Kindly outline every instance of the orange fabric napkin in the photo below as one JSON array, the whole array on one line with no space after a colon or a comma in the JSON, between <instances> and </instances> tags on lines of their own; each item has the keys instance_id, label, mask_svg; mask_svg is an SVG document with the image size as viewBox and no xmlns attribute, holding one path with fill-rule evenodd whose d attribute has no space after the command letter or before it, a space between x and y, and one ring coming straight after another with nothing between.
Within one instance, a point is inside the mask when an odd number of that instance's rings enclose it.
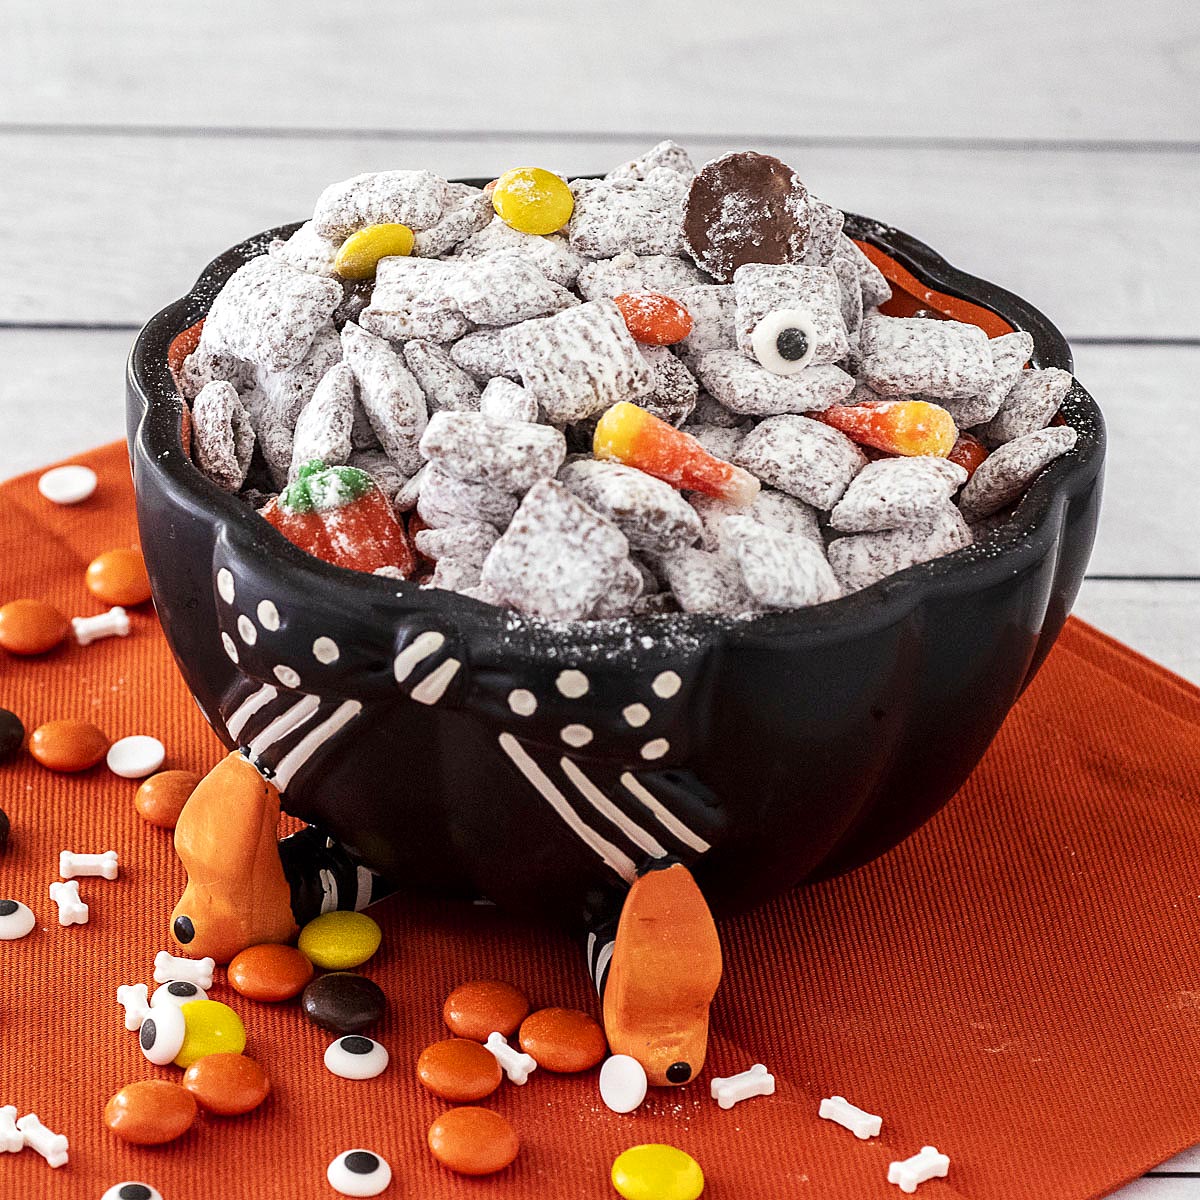
<instances>
[{"instance_id":1,"label":"orange fabric napkin","mask_svg":"<svg viewBox=\"0 0 1200 1200\"><path fill-rule=\"evenodd\" d=\"M96 1199L117 1180L145 1180L170 1200L327 1197L326 1164L345 1148L369 1147L391 1161L394 1197L612 1197L607 1172L616 1153L637 1142L666 1141L693 1153L707 1172L706 1198L889 1198L901 1194L885 1181L888 1163L931 1143L951 1156L950 1178L921 1186L920 1197L1080 1199L1104 1194L1200 1137L1200 692L1081 623L1073 621L974 776L945 811L894 852L850 876L795 893L722 928L727 963L705 1076L687 1089L654 1093L638 1113L619 1118L600 1103L595 1072L576 1078L539 1071L523 1089L507 1084L485 1103L509 1116L524 1141L516 1164L491 1180L460 1180L435 1163L425 1149L425 1129L444 1106L415 1082L415 1056L444 1033L439 1010L449 989L468 978L497 977L519 984L536 1003L596 1008L578 946L554 932L519 923L492 909L397 896L377 908L385 946L364 969L388 992L392 1012L373 1033L391 1050L392 1065L378 1080L351 1083L328 1074L320 1057L330 1037L308 1024L296 1005L256 1005L218 983L211 996L236 1006L275 1089L266 1106L247 1118L202 1118L182 1140L157 1150L125 1147L102 1126L105 1100L127 1082L179 1073L147 1064L123 1024L115 988L151 978L154 952L167 947L166 919L184 880L167 833L142 823L131 803L136 786L98 767L77 777L48 773L24 753L0 767L0 804L12 819L12 841L0 864L0 893L29 903L40 925L25 941L0 943L0 1098L70 1138L70 1164L54 1172L30 1150L0 1157L0 1196ZM152 732L168 745L168 765L204 770L222 753L178 678L152 612L137 611L130 638L64 648L34 662L0 656L0 701L32 727L59 716L88 717L113 737ZM116 445L83 457L102 477L97 496L75 509L44 502L31 475L0 487L0 598L43 597L73 616L100 610L83 586L83 568L96 552L137 538L124 448ZM120 851L121 879L81 881L92 916L86 927L59 928L47 892L62 849ZM778 1093L722 1112L708 1096L708 1079L764 1062L778 1078ZM882 1137L865 1143L815 1115L820 1097L836 1093L884 1118Z\"/></svg>"}]
</instances>

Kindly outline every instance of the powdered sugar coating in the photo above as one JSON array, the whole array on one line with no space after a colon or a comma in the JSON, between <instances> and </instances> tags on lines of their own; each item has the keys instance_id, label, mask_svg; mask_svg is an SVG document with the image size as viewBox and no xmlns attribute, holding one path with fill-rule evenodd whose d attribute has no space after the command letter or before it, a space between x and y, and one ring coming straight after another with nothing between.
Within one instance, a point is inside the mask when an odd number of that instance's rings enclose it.
<instances>
[{"instance_id":1,"label":"powdered sugar coating","mask_svg":"<svg viewBox=\"0 0 1200 1200\"><path fill-rule=\"evenodd\" d=\"M830 524L834 529L845 532L872 532L897 528L907 524L929 522L951 499L968 477L964 468L943 458L931 457L884 458L867 464L852 481L830 516Z\"/></svg>"},{"instance_id":2,"label":"powdered sugar coating","mask_svg":"<svg viewBox=\"0 0 1200 1200\"><path fill-rule=\"evenodd\" d=\"M842 317L840 289L836 273L832 267L797 265L767 265L752 263L738 268L734 276L736 311L737 346L744 354L753 355L752 333L759 320L775 310L800 309L808 315L816 335L810 365L834 363L844 358L848 349L847 331Z\"/></svg>"},{"instance_id":3,"label":"powdered sugar coating","mask_svg":"<svg viewBox=\"0 0 1200 1200\"><path fill-rule=\"evenodd\" d=\"M668 295L678 299L682 291L706 284L706 278L693 264L673 255L640 255L625 253L611 258L597 260L589 263L581 269L577 282L578 290L585 300L616 296L628 292L649 291Z\"/></svg>"},{"instance_id":4,"label":"powdered sugar coating","mask_svg":"<svg viewBox=\"0 0 1200 1200\"><path fill-rule=\"evenodd\" d=\"M977 469L963 490L959 502L963 517L972 522L989 516L1005 507L1022 495L1034 478L1055 459L1073 448L1077 440L1077 431L1067 426L1059 426L1035 431L1006 443L994 451Z\"/></svg>"},{"instance_id":5,"label":"powdered sugar coating","mask_svg":"<svg viewBox=\"0 0 1200 1200\"><path fill-rule=\"evenodd\" d=\"M253 365L204 343L203 335L197 348L185 358L179 375L178 384L180 392L186 400L192 401L208 383L218 380L231 383L241 392L249 390L255 383L255 369Z\"/></svg>"},{"instance_id":6,"label":"powdered sugar coating","mask_svg":"<svg viewBox=\"0 0 1200 1200\"><path fill-rule=\"evenodd\" d=\"M490 199L481 189L465 184L452 182L447 184L447 206L437 221L430 228L415 232L412 253L416 257L432 258L447 254L487 225L494 215Z\"/></svg>"},{"instance_id":7,"label":"powdered sugar coating","mask_svg":"<svg viewBox=\"0 0 1200 1200\"><path fill-rule=\"evenodd\" d=\"M323 236L317 232L312 220L303 224L287 239L275 239L268 248L268 254L295 269L328 278L333 278L337 274L334 265L340 242Z\"/></svg>"},{"instance_id":8,"label":"powdered sugar coating","mask_svg":"<svg viewBox=\"0 0 1200 1200\"><path fill-rule=\"evenodd\" d=\"M872 312L864 316L860 337L861 378L881 396L892 398L920 395L937 400L976 397L983 393L994 377L994 367L987 336L982 329L965 323L918 318L895 318Z\"/></svg>"},{"instance_id":9,"label":"powdered sugar coating","mask_svg":"<svg viewBox=\"0 0 1200 1200\"><path fill-rule=\"evenodd\" d=\"M449 351L452 361L478 382L486 382L497 377L504 377L515 382L520 380L504 331L485 329L470 333L455 342Z\"/></svg>"},{"instance_id":10,"label":"powdered sugar coating","mask_svg":"<svg viewBox=\"0 0 1200 1200\"><path fill-rule=\"evenodd\" d=\"M990 420L999 410L1005 398L1011 390L1033 351L1033 336L1025 331L1016 331L990 340L989 344L993 365L993 377L985 389L976 397L964 399L947 399L942 402L961 430Z\"/></svg>"},{"instance_id":11,"label":"powdered sugar coating","mask_svg":"<svg viewBox=\"0 0 1200 1200\"><path fill-rule=\"evenodd\" d=\"M566 458L566 444L562 433L552 427L527 423L498 423L478 413L453 413L444 411L433 415L419 447L424 456L459 478L485 483L506 492L523 493L539 481L553 478Z\"/></svg>"},{"instance_id":12,"label":"powdered sugar coating","mask_svg":"<svg viewBox=\"0 0 1200 1200\"><path fill-rule=\"evenodd\" d=\"M734 454L748 432L748 424L730 427L690 421L680 428L685 433L693 438L709 453L717 458L732 462Z\"/></svg>"},{"instance_id":13,"label":"powdered sugar coating","mask_svg":"<svg viewBox=\"0 0 1200 1200\"><path fill-rule=\"evenodd\" d=\"M835 575L845 592L859 590L910 566L951 553L971 544L972 535L961 515L952 505L946 505L927 523L909 524L890 531L858 534L836 539L828 546L828 558Z\"/></svg>"},{"instance_id":14,"label":"powdered sugar coating","mask_svg":"<svg viewBox=\"0 0 1200 1200\"><path fill-rule=\"evenodd\" d=\"M684 612L706 614L738 614L756 612L758 606L746 588L740 569L735 561L721 554L692 549L685 549L660 558L658 565L672 593Z\"/></svg>"},{"instance_id":15,"label":"powdered sugar coating","mask_svg":"<svg viewBox=\"0 0 1200 1200\"><path fill-rule=\"evenodd\" d=\"M479 411L491 420L501 422L522 422L537 423L539 416L539 407L536 399L526 389L506 378L498 377L490 380L484 389L479 401Z\"/></svg>"},{"instance_id":16,"label":"powdered sugar coating","mask_svg":"<svg viewBox=\"0 0 1200 1200\"><path fill-rule=\"evenodd\" d=\"M471 330L472 324L461 312L455 294L459 271L456 265L445 261L394 256L379 260L371 303L362 311L359 322L362 328L376 335L394 340L424 339L439 342L453 341Z\"/></svg>"},{"instance_id":17,"label":"powdered sugar coating","mask_svg":"<svg viewBox=\"0 0 1200 1200\"><path fill-rule=\"evenodd\" d=\"M672 140L667 139L658 143L647 152L635 159L621 164L609 171L605 176L606 181L622 178L644 179L648 173L657 169L669 169L689 178L695 174L695 168L691 158L685 148Z\"/></svg>"},{"instance_id":18,"label":"powdered sugar coating","mask_svg":"<svg viewBox=\"0 0 1200 1200\"><path fill-rule=\"evenodd\" d=\"M480 400L480 390L474 379L454 363L446 349L437 343L419 340L405 342L403 349L405 363L424 393L430 413L444 408L454 411L478 411Z\"/></svg>"},{"instance_id":19,"label":"powdered sugar coating","mask_svg":"<svg viewBox=\"0 0 1200 1200\"><path fill-rule=\"evenodd\" d=\"M416 512L431 527L437 528L469 523L485 523L497 529L504 529L519 505L515 494L478 480L460 478L441 468L434 461L423 475Z\"/></svg>"},{"instance_id":20,"label":"powdered sugar coating","mask_svg":"<svg viewBox=\"0 0 1200 1200\"><path fill-rule=\"evenodd\" d=\"M493 215L490 221L463 243L458 252L463 259L475 259L500 254L512 254L536 268L549 280L564 287L573 287L586 260L572 249L564 235L559 234L539 235L524 233L514 228L497 215Z\"/></svg>"},{"instance_id":21,"label":"powdered sugar coating","mask_svg":"<svg viewBox=\"0 0 1200 1200\"><path fill-rule=\"evenodd\" d=\"M868 461L856 445L842 433L810 418L795 414L767 418L752 430L740 444L733 461L769 484L818 508L830 510L841 497L852 479Z\"/></svg>"},{"instance_id":22,"label":"powdered sugar coating","mask_svg":"<svg viewBox=\"0 0 1200 1200\"><path fill-rule=\"evenodd\" d=\"M441 218L452 198L447 181L427 170L398 170L362 174L329 186L321 193L314 208L313 223L316 232L329 239L342 239L367 226L379 223L402 223L417 231L429 229Z\"/></svg>"},{"instance_id":23,"label":"powdered sugar coating","mask_svg":"<svg viewBox=\"0 0 1200 1200\"><path fill-rule=\"evenodd\" d=\"M473 324L490 327L511 326L528 319L553 314L580 303L572 293L549 280L532 264L514 255L492 255L473 260L456 260L446 274L448 291L460 312Z\"/></svg>"},{"instance_id":24,"label":"powdered sugar coating","mask_svg":"<svg viewBox=\"0 0 1200 1200\"><path fill-rule=\"evenodd\" d=\"M394 496L409 484L409 479L381 449L356 449L350 454L347 464L369 474L382 493L390 497Z\"/></svg>"},{"instance_id":25,"label":"powdered sugar coating","mask_svg":"<svg viewBox=\"0 0 1200 1200\"><path fill-rule=\"evenodd\" d=\"M711 395L726 409L734 413L764 416L818 411L846 401L854 389L854 379L832 364L813 366L791 375L778 375L733 349L709 352L700 359L697 370L700 381Z\"/></svg>"},{"instance_id":26,"label":"powdered sugar coating","mask_svg":"<svg viewBox=\"0 0 1200 1200\"><path fill-rule=\"evenodd\" d=\"M636 401L637 405L670 424L679 426L691 416L698 398L699 386L695 378L684 364L667 347L642 345L640 351L654 371L654 384L651 391Z\"/></svg>"},{"instance_id":27,"label":"powdered sugar coating","mask_svg":"<svg viewBox=\"0 0 1200 1200\"><path fill-rule=\"evenodd\" d=\"M993 448L1046 427L1054 417L1074 382L1073 377L1069 372L1058 368L1024 370L1020 373L993 419L976 432L985 445Z\"/></svg>"},{"instance_id":28,"label":"powdered sugar coating","mask_svg":"<svg viewBox=\"0 0 1200 1200\"><path fill-rule=\"evenodd\" d=\"M687 177L667 168L652 168L641 180L628 177L611 180L574 180L569 185L575 198L575 206L568 224L568 237L572 249L588 258L608 258L627 252L641 255L676 254L680 251L683 209L688 183Z\"/></svg>"},{"instance_id":29,"label":"powdered sugar coating","mask_svg":"<svg viewBox=\"0 0 1200 1200\"><path fill-rule=\"evenodd\" d=\"M288 479L294 482L302 465L316 459L330 466L346 464L352 451L351 435L356 398L356 382L351 368L345 363L339 362L330 367L317 385L298 417L294 432L291 464Z\"/></svg>"},{"instance_id":30,"label":"powdered sugar coating","mask_svg":"<svg viewBox=\"0 0 1200 1200\"><path fill-rule=\"evenodd\" d=\"M237 492L243 485L249 470L255 442L255 434L236 390L229 382L213 381L205 386L196 397L192 407L192 444L196 465L218 487L227 492Z\"/></svg>"},{"instance_id":31,"label":"powdered sugar coating","mask_svg":"<svg viewBox=\"0 0 1200 1200\"><path fill-rule=\"evenodd\" d=\"M694 371L704 354L714 350L732 350L737 348L736 321L736 297L732 284L699 286L679 290L673 296L688 308L693 321L692 330L676 348L682 358Z\"/></svg>"},{"instance_id":32,"label":"powdered sugar coating","mask_svg":"<svg viewBox=\"0 0 1200 1200\"><path fill-rule=\"evenodd\" d=\"M793 609L821 603L838 598L841 591L821 545L811 539L792 535L745 516L730 516L720 525L720 549L737 563L747 590L762 607L770 609Z\"/></svg>"},{"instance_id":33,"label":"powdered sugar coating","mask_svg":"<svg viewBox=\"0 0 1200 1200\"><path fill-rule=\"evenodd\" d=\"M776 490L763 488L749 505L735 506L727 501L698 494L691 496L689 500L700 517L704 529L703 548L716 551L720 546L720 531L726 519L731 516L744 517L786 534L806 538L823 547L824 543L821 533L816 509L800 500Z\"/></svg>"},{"instance_id":34,"label":"powdered sugar coating","mask_svg":"<svg viewBox=\"0 0 1200 1200\"><path fill-rule=\"evenodd\" d=\"M841 256L854 263L857 269L864 311L880 306L892 297L892 289L885 276L855 241L843 233L839 238L837 252Z\"/></svg>"},{"instance_id":35,"label":"powdered sugar coating","mask_svg":"<svg viewBox=\"0 0 1200 1200\"><path fill-rule=\"evenodd\" d=\"M610 619L629 615L636 611L636 605L643 595L644 581L642 573L631 558L619 563L609 586L599 599L592 612L593 619Z\"/></svg>"},{"instance_id":36,"label":"powdered sugar coating","mask_svg":"<svg viewBox=\"0 0 1200 1200\"><path fill-rule=\"evenodd\" d=\"M810 193L808 199L809 236L804 258L806 264L817 266L828 266L834 257L842 234L844 219L843 213Z\"/></svg>"}]
</instances>

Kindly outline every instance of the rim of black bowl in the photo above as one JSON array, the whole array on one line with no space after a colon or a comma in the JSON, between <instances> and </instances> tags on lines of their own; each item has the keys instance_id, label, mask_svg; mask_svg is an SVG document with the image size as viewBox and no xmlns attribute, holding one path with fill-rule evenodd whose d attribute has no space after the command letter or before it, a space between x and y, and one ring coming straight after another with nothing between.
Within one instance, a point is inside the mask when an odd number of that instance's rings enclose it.
<instances>
[{"instance_id":1,"label":"rim of black bowl","mask_svg":"<svg viewBox=\"0 0 1200 1200\"><path fill-rule=\"evenodd\" d=\"M590 653L605 654L628 642L631 626L655 639L673 637L749 640L788 638L822 643L840 631L848 635L893 624L925 600L973 592L1010 580L1046 555L1061 531L1063 511L1070 500L1092 486L1102 466L1105 444L1104 422L1099 407L1077 380L1064 400L1060 415L1078 434L1076 446L1041 472L1004 522L969 547L896 573L869 587L821 605L784 612L732 617L681 613L555 623L529 617L452 592L346 570L321 561L301 551L241 501L212 484L183 452L181 434L182 397L177 393L167 365L167 349L174 336L203 317L226 280L249 259L265 252L273 239L289 237L303 222L294 222L258 233L222 253L203 270L190 292L153 315L136 337L128 363L128 381L146 406L136 432L150 466L165 475L194 510L226 521L230 534L252 552L271 554L283 570L330 587L356 589L366 601L385 604L390 597L419 597L423 607L443 615L463 631L511 628L514 623L551 629L560 638L575 631ZM1043 313L1011 292L955 268L930 247L893 226L848 211L845 226L848 235L872 243L932 288L987 308L1034 338L1033 365L1073 370L1068 341ZM461 180L482 187L486 179Z\"/></svg>"}]
</instances>

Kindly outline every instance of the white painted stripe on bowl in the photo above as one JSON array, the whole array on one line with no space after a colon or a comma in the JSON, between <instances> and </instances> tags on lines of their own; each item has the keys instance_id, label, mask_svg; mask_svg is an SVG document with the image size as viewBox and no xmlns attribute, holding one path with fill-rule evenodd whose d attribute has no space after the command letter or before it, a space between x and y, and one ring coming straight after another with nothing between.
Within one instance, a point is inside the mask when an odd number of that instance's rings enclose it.
<instances>
[{"instance_id":1,"label":"white painted stripe on bowl","mask_svg":"<svg viewBox=\"0 0 1200 1200\"><path fill-rule=\"evenodd\" d=\"M640 783L632 773L626 772L621 777L621 781L634 797L648 809L665 829L681 842L698 853L707 852L711 847L709 843L693 832L676 817L651 793Z\"/></svg>"},{"instance_id":2,"label":"white painted stripe on bowl","mask_svg":"<svg viewBox=\"0 0 1200 1200\"><path fill-rule=\"evenodd\" d=\"M668 851L650 833L641 827L606 796L575 762L565 756L559 761L563 771L594 808L615 825L634 844L649 855L657 859L667 856Z\"/></svg>"}]
</instances>

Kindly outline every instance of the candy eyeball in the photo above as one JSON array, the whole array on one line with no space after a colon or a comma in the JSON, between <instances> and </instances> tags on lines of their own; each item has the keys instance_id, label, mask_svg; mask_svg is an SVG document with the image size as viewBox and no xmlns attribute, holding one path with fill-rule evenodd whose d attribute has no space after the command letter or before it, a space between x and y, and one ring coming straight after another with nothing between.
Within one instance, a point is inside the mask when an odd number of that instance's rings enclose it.
<instances>
[{"instance_id":1,"label":"candy eyeball","mask_svg":"<svg viewBox=\"0 0 1200 1200\"><path fill-rule=\"evenodd\" d=\"M162 1196L155 1188L140 1182L128 1181L114 1185L102 1195L101 1200L162 1200Z\"/></svg>"},{"instance_id":2,"label":"candy eyeball","mask_svg":"<svg viewBox=\"0 0 1200 1200\"><path fill-rule=\"evenodd\" d=\"M0 940L16 940L24 937L32 931L36 923L36 919L30 909L19 901L7 899L0 899Z\"/></svg>"},{"instance_id":3,"label":"candy eyeball","mask_svg":"<svg viewBox=\"0 0 1200 1200\"><path fill-rule=\"evenodd\" d=\"M815 325L810 315L802 309L781 309L767 313L755 326L751 334L751 344L755 356L763 367L776 374L785 375L797 373L805 368L815 353L817 337Z\"/></svg>"},{"instance_id":4,"label":"candy eyeball","mask_svg":"<svg viewBox=\"0 0 1200 1200\"><path fill-rule=\"evenodd\" d=\"M340 1194L353 1197L373 1197L384 1191L391 1182L392 1172L388 1163L375 1153L360 1148L342 1152L332 1161L327 1169L327 1178L330 1185Z\"/></svg>"},{"instance_id":5,"label":"candy eyeball","mask_svg":"<svg viewBox=\"0 0 1200 1200\"><path fill-rule=\"evenodd\" d=\"M346 1079L363 1080L376 1077L386 1069L389 1061L389 1054L385 1047L372 1039L361 1035L349 1035L332 1042L324 1053L324 1063L328 1070L335 1075Z\"/></svg>"},{"instance_id":6,"label":"candy eyeball","mask_svg":"<svg viewBox=\"0 0 1200 1200\"><path fill-rule=\"evenodd\" d=\"M186 1032L186 1022L181 1009L172 1003L159 1003L142 1022L139 1032L139 1042L143 1055L151 1062L157 1065L167 1065L174 1060L182 1048Z\"/></svg>"},{"instance_id":7,"label":"candy eyeball","mask_svg":"<svg viewBox=\"0 0 1200 1200\"><path fill-rule=\"evenodd\" d=\"M208 999L207 992L196 984L181 980L169 980L155 990L150 1000L151 1007L167 1004L179 1007L192 1001Z\"/></svg>"}]
</instances>

